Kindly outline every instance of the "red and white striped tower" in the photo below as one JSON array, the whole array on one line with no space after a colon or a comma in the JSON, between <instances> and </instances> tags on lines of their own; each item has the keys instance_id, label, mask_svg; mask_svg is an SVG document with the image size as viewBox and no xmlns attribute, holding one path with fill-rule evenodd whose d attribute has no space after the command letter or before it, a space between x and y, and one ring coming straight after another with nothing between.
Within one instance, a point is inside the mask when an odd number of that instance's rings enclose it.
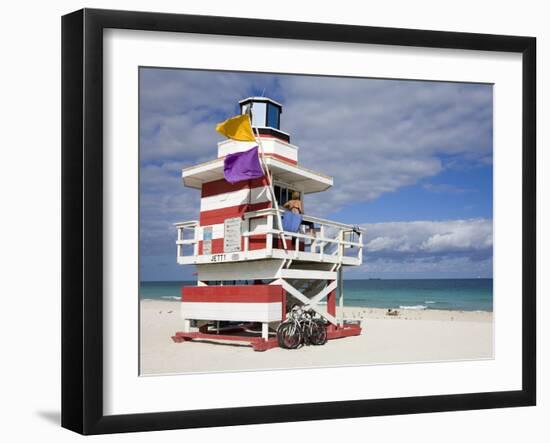
<instances>
[{"instance_id":1,"label":"red and white striped tower","mask_svg":"<svg viewBox=\"0 0 550 443\"><path fill-rule=\"evenodd\" d=\"M224 178L224 157L229 154L249 150L256 143L225 140L218 143L218 154L216 159L182 170L184 186L201 190L200 220L177 223L177 263L196 265L198 285L183 287L181 311L184 329L173 337L175 341L209 338L249 341L256 350L264 350L277 345L273 332L286 315L288 305L298 303L316 311L329 322L328 339L360 334L360 326L344 324L341 310L337 317L337 291L343 304L342 267L360 265L362 261L362 233L352 226L315 217L315 208L307 206L306 195L326 190L333 185L333 178L298 165L298 147L290 143L290 135L280 130L282 105L271 99L263 97L252 97L240 101L241 113L250 112L252 126L263 148L263 159L272 177L272 189L266 177L230 184ZM295 233L282 231L276 206L282 207L294 191L298 192L305 208L304 222L310 225ZM258 327L258 335L253 335L254 327ZM279 205L273 202L274 195Z\"/></svg>"}]
</instances>

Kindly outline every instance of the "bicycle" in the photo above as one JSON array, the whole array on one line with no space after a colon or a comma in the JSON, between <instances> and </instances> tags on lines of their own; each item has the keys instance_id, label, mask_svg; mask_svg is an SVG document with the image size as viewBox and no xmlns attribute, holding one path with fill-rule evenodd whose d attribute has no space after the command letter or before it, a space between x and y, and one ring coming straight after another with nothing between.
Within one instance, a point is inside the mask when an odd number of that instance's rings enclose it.
<instances>
[{"instance_id":1,"label":"bicycle","mask_svg":"<svg viewBox=\"0 0 550 443\"><path fill-rule=\"evenodd\" d=\"M302 317L303 317L302 330L302 337L304 344L309 345L309 344L317 346L324 345L327 341L327 330L325 322L320 318L315 317L315 312L312 310L308 310L303 312Z\"/></svg>"},{"instance_id":2,"label":"bicycle","mask_svg":"<svg viewBox=\"0 0 550 443\"><path fill-rule=\"evenodd\" d=\"M296 305L294 305L289 312L286 320L282 321L277 330L277 336L279 347L286 349L295 349L299 347L302 341L302 330L300 320L301 313L299 312L300 308Z\"/></svg>"},{"instance_id":3,"label":"bicycle","mask_svg":"<svg viewBox=\"0 0 550 443\"><path fill-rule=\"evenodd\" d=\"M286 320L279 325L277 332L278 343L281 348L288 349L296 349L304 345L322 345L326 343L327 339L327 331L325 323L322 319L315 317L315 313L311 310L303 310L299 305L294 305L291 309Z\"/></svg>"}]
</instances>

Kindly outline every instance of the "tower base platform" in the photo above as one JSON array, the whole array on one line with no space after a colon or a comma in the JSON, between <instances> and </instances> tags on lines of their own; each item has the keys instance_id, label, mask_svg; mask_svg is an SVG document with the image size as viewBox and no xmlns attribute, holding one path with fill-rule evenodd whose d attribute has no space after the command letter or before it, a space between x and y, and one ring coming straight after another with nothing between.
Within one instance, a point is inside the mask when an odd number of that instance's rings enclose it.
<instances>
[{"instance_id":1,"label":"tower base platform","mask_svg":"<svg viewBox=\"0 0 550 443\"><path fill-rule=\"evenodd\" d=\"M327 335L328 340L360 335L362 330L360 324L344 324L344 326L334 327L336 326L330 325L327 329Z\"/></svg>"},{"instance_id":2,"label":"tower base platform","mask_svg":"<svg viewBox=\"0 0 550 443\"><path fill-rule=\"evenodd\" d=\"M212 331L202 328L198 331L194 332L177 332L171 338L175 343L179 343L196 340L213 341L235 341L248 343L254 351L265 351L274 348L279 347L276 335L271 332L269 338L265 339L261 337L261 331L250 330L250 325L242 325L228 329L224 329L222 334L218 330ZM327 330L327 336L328 340L336 339L360 335L362 330L360 324L345 324L347 325L336 327L330 324Z\"/></svg>"}]
</instances>

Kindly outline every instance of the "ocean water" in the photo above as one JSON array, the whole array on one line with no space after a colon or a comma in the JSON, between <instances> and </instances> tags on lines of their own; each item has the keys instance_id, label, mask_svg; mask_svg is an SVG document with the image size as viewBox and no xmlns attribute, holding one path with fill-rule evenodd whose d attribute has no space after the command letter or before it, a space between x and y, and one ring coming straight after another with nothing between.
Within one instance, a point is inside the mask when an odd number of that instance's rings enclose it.
<instances>
[{"instance_id":1,"label":"ocean water","mask_svg":"<svg viewBox=\"0 0 550 443\"><path fill-rule=\"evenodd\" d=\"M493 279L430 279L388 280L382 279L380 280L344 280L344 300L346 306L365 306L377 308L427 309L477 311L493 311Z\"/></svg>"},{"instance_id":2,"label":"ocean water","mask_svg":"<svg viewBox=\"0 0 550 443\"><path fill-rule=\"evenodd\" d=\"M196 285L196 282L192 281L165 281L145 282L141 281L140 284L139 294L141 299L164 300L181 300L181 290L182 286L192 285Z\"/></svg>"},{"instance_id":3,"label":"ocean water","mask_svg":"<svg viewBox=\"0 0 550 443\"><path fill-rule=\"evenodd\" d=\"M479 311L493 311L493 279L401 279L397 280L375 279L368 280L344 280L344 306L403 309L429 309ZM179 300L182 286L195 284L195 282L187 281L180 282L140 282L140 299L168 300Z\"/></svg>"}]
</instances>

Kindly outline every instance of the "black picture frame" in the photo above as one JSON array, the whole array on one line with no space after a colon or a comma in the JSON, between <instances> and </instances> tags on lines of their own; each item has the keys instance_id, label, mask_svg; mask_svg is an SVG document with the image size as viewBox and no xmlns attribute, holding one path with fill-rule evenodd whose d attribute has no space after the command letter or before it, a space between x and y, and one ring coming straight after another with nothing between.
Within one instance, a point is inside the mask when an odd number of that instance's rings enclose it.
<instances>
[{"instance_id":1,"label":"black picture frame","mask_svg":"<svg viewBox=\"0 0 550 443\"><path fill-rule=\"evenodd\" d=\"M83 9L64 16L62 20L62 426L82 434L97 434L343 418L536 405L536 38L525 37L402 29L174 14ZM106 416L103 412L103 317L102 283L103 249L102 221L103 137L103 31L109 28L308 40L508 52L522 54L523 83L522 112L523 198L522 271L522 390L477 393L282 405L275 405Z\"/></svg>"}]
</instances>

